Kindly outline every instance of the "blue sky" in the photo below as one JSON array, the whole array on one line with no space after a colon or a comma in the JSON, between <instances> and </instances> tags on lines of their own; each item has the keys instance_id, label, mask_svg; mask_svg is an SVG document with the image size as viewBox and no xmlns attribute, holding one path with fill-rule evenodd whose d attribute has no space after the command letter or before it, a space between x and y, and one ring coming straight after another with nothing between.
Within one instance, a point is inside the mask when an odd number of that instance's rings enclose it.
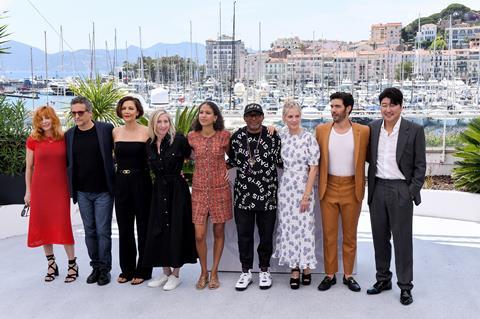
<instances>
[{"instance_id":1,"label":"blue sky","mask_svg":"<svg viewBox=\"0 0 480 319\"><path fill-rule=\"evenodd\" d=\"M142 27L142 46L147 47L159 42L168 43L176 43L189 40L189 20L193 23L193 41L203 43L207 39L216 37L219 30L219 0L175 0L171 1L157 0L116 1L110 0L82 0L78 1L56 0L0 0L0 12L9 10L7 21L13 39L43 49L44 44L43 33L47 31L48 52L59 52L60 45L59 37L50 26L33 7L34 5L57 31L62 24L65 40L75 50L89 47L88 39L92 29L92 22L95 22L96 48L104 48L107 40L109 48L113 48L114 31L116 27L118 46L124 48L126 43L139 46L139 35L138 26ZM315 30L315 38L321 38L354 41L368 38L371 23L401 22L405 25L420 15L426 16L439 11L454 2L439 0L404 0L400 1L380 0L339 0L335 1L311 0L237 0L236 11L236 36L245 42L247 47L259 49L259 21L262 26L262 48L267 48L275 38L297 35L304 39L312 39ZM233 1L221 1L222 11L222 33L232 34L232 23ZM476 10L480 10L480 1L476 0L456 1ZM65 50L70 49L65 45Z\"/></svg>"}]
</instances>

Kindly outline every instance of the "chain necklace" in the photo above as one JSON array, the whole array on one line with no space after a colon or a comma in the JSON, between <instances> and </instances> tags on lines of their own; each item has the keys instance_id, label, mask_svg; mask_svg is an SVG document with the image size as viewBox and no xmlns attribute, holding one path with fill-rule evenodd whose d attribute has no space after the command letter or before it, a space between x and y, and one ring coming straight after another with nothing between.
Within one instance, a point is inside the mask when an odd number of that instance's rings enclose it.
<instances>
[{"instance_id":1,"label":"chain necklace","mask_svg":"<svg viewBox=\"0 0 480 319\"><path fill-rule=\"evenodd\" d=\"M256 162L255 158L254 157L257 152L258 152L259 144L261 139L261 135L263 131L263 126L262 129L259 134L255 149L254 150L252 155L252 153L250 145L248 142L248 130L246 135L247 141L247 147L249 155L249 157L247 161L250 166L250 168L254 168L253 167ZM252 138L253 140L253 137Z\"/></svg>"}]
</instances>

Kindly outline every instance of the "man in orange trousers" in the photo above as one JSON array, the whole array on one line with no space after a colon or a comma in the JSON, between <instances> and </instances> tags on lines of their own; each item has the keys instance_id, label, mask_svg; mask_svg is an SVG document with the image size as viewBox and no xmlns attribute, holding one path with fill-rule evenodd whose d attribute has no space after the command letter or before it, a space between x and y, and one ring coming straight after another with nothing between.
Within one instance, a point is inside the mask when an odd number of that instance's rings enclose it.
<instances>
[{"instance_id":1,"label":"man in orange trousers","mask_svg":"<svg viewBox=\"0 0 480 319\"><path fill-rule=\"evenodd\" d=\"M343 92L336 92L330 96L330 103L333 122L323 124L316 126L316 138L320 147L319 182L319 196L322 216L323 232L324 263L326 276L317 288L322 291L327 290L337 282L335 274L338 270L338 255L337 251L338 233L338 223L339 215L341 216L343 235L342 253L344 274L343 282L351 290L357 292L361 290L360 286L352 276L357 246L357 228L365 187L365 164L370 132L368 126L352 123L349 118L354 104L354 100L351 94Z\"/></svg>"}]
</instances>

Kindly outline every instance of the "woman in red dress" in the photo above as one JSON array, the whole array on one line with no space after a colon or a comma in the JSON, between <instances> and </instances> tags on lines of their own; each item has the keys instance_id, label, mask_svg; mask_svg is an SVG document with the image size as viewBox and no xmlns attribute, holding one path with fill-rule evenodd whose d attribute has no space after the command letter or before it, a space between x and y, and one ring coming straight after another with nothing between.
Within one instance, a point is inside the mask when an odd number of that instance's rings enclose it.
<instances>
[{"instance_id":1,"label":"woman in red dress","mask_svg":"<svg viewBox=\"0 0 480 319\"><path fill-rule=\"evenodd\" d=\"M31 206L28 235L28 247L34 247L43 246L48 263L48 269L44 281L51 282L59 274L53 251L53 244L63 244L68 258L68 269L65 283L74 282L78 276L78 268L74 251L74 242L70 217L70 199L68 190L67 177L66 148L60 122L53 108L49 106L41 106L34 113L32 122L33 130L26 142L26 193L24 199L26 204Z\"/></svg>"},{"instance_id":2,"label":"woman in red dress","mask_svg":"<svg viewBox=\"0 0 480 319\"><path fill-rule=\"evenodd\" d=\"M196 245L201 267L201 274L196 285L196 289L203 289L208 285L209 289L217 289L220 285L218 278L218 268L224 245L224 236L225 222L232 219L232 203L225 156L228 151L230 138L230 133L224 129L223 118L218 107L215 103L208 101L200 105L199 114L192 126L194 131L188 134L188 141L193 150L195 163L192 186L192 217L195 228ZM207 246L206 242L207 220L208 215L213 225L214 240L213 259L213 265L211 270L210 279L208 278L207 261Z\"/></svg>"}]
</instances>

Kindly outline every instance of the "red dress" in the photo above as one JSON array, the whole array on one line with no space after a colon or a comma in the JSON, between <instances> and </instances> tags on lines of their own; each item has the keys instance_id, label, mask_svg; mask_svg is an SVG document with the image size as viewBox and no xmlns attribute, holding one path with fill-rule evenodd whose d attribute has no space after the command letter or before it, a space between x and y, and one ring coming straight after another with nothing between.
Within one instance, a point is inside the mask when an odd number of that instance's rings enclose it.
<instances>
[{"instance_id":1,"label":"red dress","mask_svg":"<svg viewBox=\"0 0 480 319\"><path fill-rule=\"evenodd\" d=\"M28 247L35 247L48 244L74 244L70 215L70 201L67 178L66 148L64 139L58 140L49 139L40 141L35 140L30 137L26 141L27 148L33 151L34 155L34 165L31 183L30 214L28 236Z\"/></svg>"},{"instance_id":2,"label":"red dress","mask_svg":"<svg viewBox=\"0 0 480 319\"><path fill-rule=\"evenodd\" d=\"M225 179L225 175L227 171L225 156L229 147L230 134L227 130L217 131L212 137L204 137L199 130L188 133L188 141L194 152L195 168L192 184L192 220L194 224L205 224L209 214L212 223L224 223L232 218L232 205L230 185Z\"/></svg>"}]
</instances>

